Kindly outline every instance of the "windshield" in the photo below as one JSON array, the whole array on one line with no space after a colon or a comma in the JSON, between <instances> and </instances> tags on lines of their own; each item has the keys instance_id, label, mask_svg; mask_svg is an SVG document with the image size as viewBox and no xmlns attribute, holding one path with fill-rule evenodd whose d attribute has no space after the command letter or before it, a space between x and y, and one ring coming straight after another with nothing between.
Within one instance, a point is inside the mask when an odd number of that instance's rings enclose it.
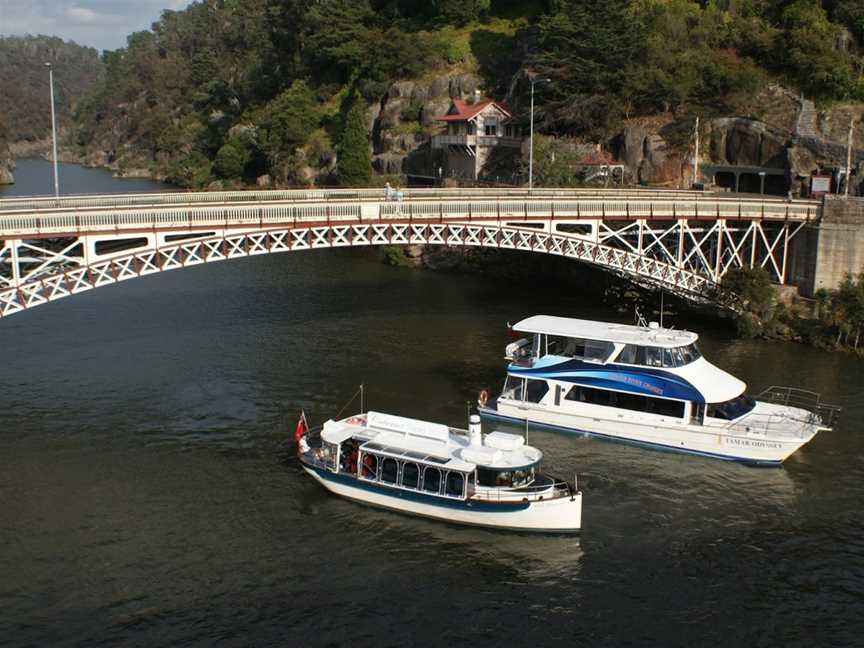
<instances>
[{"instance_id":1,"label":"windshield","mask_svg":"<svg viewBox=\"0 0 864 648\"><path fill-rule=\"evenodd\" d=\"M755 407L755 403L754 399L746 394L742 394L737 397L724 402L708 404L707 408L706 415L710 417L726 420L735 420L748 413Z\"/></svg>"}]
</instances>

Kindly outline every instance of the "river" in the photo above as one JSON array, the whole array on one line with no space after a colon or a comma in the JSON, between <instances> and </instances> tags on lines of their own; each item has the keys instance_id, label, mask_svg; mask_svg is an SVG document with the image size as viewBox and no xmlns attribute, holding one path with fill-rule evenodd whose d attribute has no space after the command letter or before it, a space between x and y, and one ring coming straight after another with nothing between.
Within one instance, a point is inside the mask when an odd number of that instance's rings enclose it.
<instances>
[{"instance_id":1,"label":"river","mask_svg":"<svg viewBox=\"0 0 864 648\"><path fill-rule=\"evenodd\" d=\"M775 383L812 388L845 408L835 431L821 434L781 468L756 468L532 429L529 439L545 451L549 472L564 476L577 472L584 499L582 538L538 537L449 526L372 509L331 496L301 472L285 446L302 407L315 425L337 412L363 381L370 408L465 426L466 403L483 387L502 383L507 322L538 313L621 319L614 312L588 302L577 286L498 285L491 279L388 267L352 249L261 256L159 274L92 291L0 320L0 645L174 645L543 646L862 646L864 639L864 447L859 428L864 410L862 360L789 343L734 340L721 330L704 330L699 346L710 360L744 379L755 393ZM16 185L1 190L0 197L51 190L50 164L19 163ZM103 172L76 168L75 192L129 191L132 186ZM133 190L165 190L158 184L137 180Z\"/></svg>"}]
</instances>

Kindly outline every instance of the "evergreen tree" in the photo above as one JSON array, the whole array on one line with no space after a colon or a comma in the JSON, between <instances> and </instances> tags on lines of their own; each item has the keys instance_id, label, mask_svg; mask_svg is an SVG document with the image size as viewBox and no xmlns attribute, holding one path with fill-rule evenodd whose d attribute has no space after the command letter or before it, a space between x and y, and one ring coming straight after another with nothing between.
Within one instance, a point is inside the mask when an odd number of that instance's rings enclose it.
<instances>
[{"instance_id":1,"label":"evergreen tree","mask_svg":"<svg viewBox=\"0 0 864 648\"><path fill-rule=\"evenodd\" d=\"M560 129L575 132L607 127L620 111L621 100L616 97L623 89L629 67L637 63L643 43L642 26L627 0L574 0L565 3L560 0L554 3L555 10L541 19L538 25L538 46L532 62L538 75L552 79L553 85L544 91L550 99L549 106Z\"/></svg>"},{"instance_id":2,"label":"evergreen tree","mask_svg":"<svg viewBox=\"0 0 864 648\"><path fill-rule=\"evenodd\" d=\"M368 185L371 179L372 169L369 135L366 124L366 106L359 94L353 93L346 101L348 108L345 117L338 150L338 163L337 170L340 183L344 185L353 186Z\"/></svg>"}]
</instances>

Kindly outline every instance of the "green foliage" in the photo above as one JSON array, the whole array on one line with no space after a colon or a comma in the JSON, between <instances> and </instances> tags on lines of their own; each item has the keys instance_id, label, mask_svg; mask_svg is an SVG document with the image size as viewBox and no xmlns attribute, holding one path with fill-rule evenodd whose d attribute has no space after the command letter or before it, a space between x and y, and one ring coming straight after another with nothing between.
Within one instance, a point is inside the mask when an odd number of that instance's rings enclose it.
<instances>
[{"instance_id":1,"label":"green foliage","mask_svg":"<svg viewBox=\"0 0 864 648\"><path fill-rule=\"evenodd\" d=\"M460 26L464 25L470 22L478 20L488 14L490 7L490 0L432 0L432 5L443 20L448 23Z\"/></svg>"},{"instance_id":2,"label":"green foliage","mask_svg":"<svg viewBox=\"0 0 864 648\"><path fill-rule=\"evenodd\" d=\"M45 62L52 62L55 80L55 103L58 128L62 129L70 127L76 101L98 82L102 73L102 65L97 50L55 37L43 36L9 36L0 38L0 114L5 116L11 141L44 139L51 136L50 106L48 78Z\"/></svg>"},{"instance_id":3,"label":"green foliage","mask_svg":"<svg viewBox=\"0 0 864 648\"><path fill-rule=\"evenodd\" d=\"M320 109L312 92L304 81L298 80L269 103L266 110L268 114L263 123L265 143L264 147L271 160L277 160L283 154L290 153L293 149L306 143L311 133L319 126L321 118Z\"/></svg>"},{"instance_id":4,"label":"green foliage","mask_svg":"<svg viewBox=\"0 0 864 648\"><path fill-rule=\"evenodd\" d=\"M847 275L839 287L832 291L821 291L817 295L817 300L820 306L820 320L826 325L835 329L837 333L836 344L853 345L856 350L859 345L861 332L864 327L864 273L855 277Z\"/></svg>"},{"instance_id":5,"label":"green foliage","mask_svg":"<svg viewBox=\"0 0 864 648\"><path fill-rule=\"evenodd\" d=\"M743 312L736 317L736 327L739 334L743 337L750 338L755 337L774 321L775 315L775 293L770 276L762 267L733 269L727 272L721 283L721 288L735 295L743 308Z\"/></svg>"},{"instance_id":6,"label":"green foliage","mask_svg":"<svg viewBox=\"0 0 864 648\"><path fill-rule=\"evenodd\" d=\"M214 166L215 171L220 177L228 179L239 178L243 176L247 165L251 158L251 151L247 142L239 138L234 138L224 144L217 153Z\"/></svg>"},{"instance_id":7,"label":"green foliage","mask_svg":"<svg viewBox=\"0 0 864 648\"><path fill-rule=\"evenodd\" d=\"M855 98L864 100L864 80L850 67L847 55L835 48L839 33L838 27L829 21L826 12L817 0L795 0L783 10L781 18L783 33L777 44L777 56L782 57L792 78L797 81L806 93L817 96L844 99Z\"/></svg>"},{"instance_id":8,"label":"green foliage","mask_svg":"<svg viewBox=\"0 0 864 648\"><path fill-rule=\"evenodd\" d=\"M538 75L552 79L552 86L545 91L547 105L553 114L555 126L560 130L575 132L608 128L620 114L620 99L631 63L638 59L643 48L643 23L634 16L627 0L573 0L569 2L554 2L554 12L542 17L538 24L538 47L531 59Z\"/></svg>"},{"instance_id":9,"label":"green foliage","mask_svg":"<svg viewBox=\"0 0 864 648\"><path fill-rule=\"evenodd\" d=\"M370 143L366 122L366 104L359 95L353 93L346 101L346 112L338 149L338 166L337 170L340 183L347 186L360 186L368 184L372 175Z\"/></svg>"}]
</instances>

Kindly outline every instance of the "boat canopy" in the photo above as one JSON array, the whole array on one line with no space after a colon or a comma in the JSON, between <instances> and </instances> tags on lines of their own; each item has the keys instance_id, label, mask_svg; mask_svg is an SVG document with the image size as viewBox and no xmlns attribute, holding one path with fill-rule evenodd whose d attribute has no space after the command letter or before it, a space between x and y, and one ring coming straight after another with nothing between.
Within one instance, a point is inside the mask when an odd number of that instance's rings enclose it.
<instances>
[{"instance_id":1,"label":"boat canopy","mask_svg":"<svg viewBox=\"0 0 864 648\"><path fill-rule=\"evenodd\" d=\"M695 343L698 339L698 334L689 331L664 328L650 326L646 327L543 315L537 315L522 320L511 327L515 331L536 334L545 334L573 338L578 338L616 343L632 344L668 348L685 346Z\"/></svg>"}]
</instances>

